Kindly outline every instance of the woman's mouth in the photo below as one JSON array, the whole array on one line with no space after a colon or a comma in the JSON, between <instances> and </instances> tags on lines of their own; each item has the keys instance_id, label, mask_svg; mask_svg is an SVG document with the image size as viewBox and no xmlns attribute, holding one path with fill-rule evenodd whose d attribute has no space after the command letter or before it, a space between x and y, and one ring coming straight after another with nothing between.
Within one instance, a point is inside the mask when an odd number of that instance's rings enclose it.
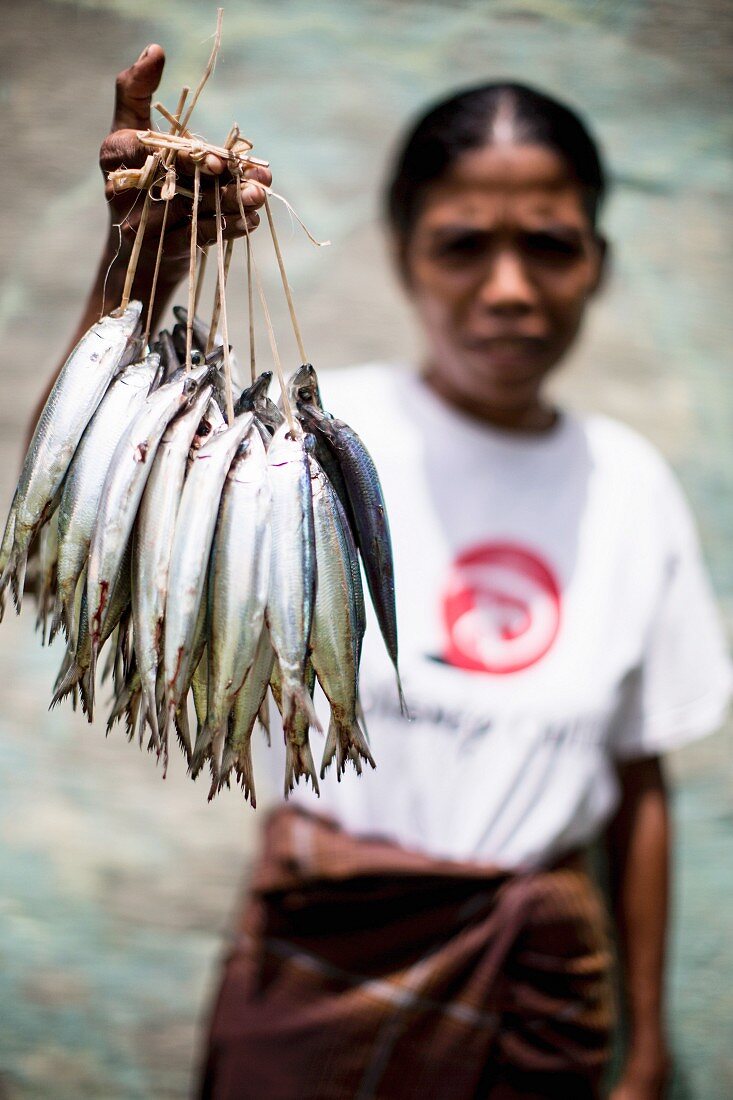
<instances>
[{"instance_id":1,"label":"woman's mouth","mask_svg":"<svg viewBox=\"0 0 733 1100\"><path fill-rule=\"evenodd\" d=\"M495 368L509 370L514 368L537 367L538 361L542 359L547 344L542 338L520 335L490 337L472 338L465 342L466 350L473 356L481 357L485 362Z\"/></svg>"}]
</instances>

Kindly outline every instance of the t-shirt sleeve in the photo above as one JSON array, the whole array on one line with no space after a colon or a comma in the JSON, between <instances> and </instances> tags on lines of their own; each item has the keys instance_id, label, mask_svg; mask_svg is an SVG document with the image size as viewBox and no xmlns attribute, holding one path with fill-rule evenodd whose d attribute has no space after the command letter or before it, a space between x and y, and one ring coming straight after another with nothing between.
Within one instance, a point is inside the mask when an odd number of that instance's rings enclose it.
<instances>
[{"instance_id":1,"label":"t-shirt sleeve","mask_svg":"<svg viewBox=\"0 0 733 1100\"><path fill-rule=\"evenodd\" d=\"M614 755L623 760L662 753L717 730L723 724L730 700L733 676L726 638L701 551L695 524L687 503L671 471L665 466L654 480L654 512L660 567L660 583L646 632L641 662L628 678L612 744Z\"/></svg>"}]
</instances>

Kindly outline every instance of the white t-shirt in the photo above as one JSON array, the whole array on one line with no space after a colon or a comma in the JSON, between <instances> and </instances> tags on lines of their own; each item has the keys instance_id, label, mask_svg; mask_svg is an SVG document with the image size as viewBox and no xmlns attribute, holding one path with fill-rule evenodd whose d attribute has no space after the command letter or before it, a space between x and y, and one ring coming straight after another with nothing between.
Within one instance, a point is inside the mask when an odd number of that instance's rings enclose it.
<instances>
[{"instance_id":1,"label":"white t-shirt","mask_svg":"<svg viewBox=\"0 0 733 1100\"><path fill-rule=\"evenodd\" d=\"M582 419L565 414L546 435L518 435L488 427L446 406L416 377L394 366L372 365L321 376L324 405L359 432L376 462L388 507L395 563L401 673L412 721L401 718L393 673L371 607L361 669L361 695L376 769L357 777L350 767L339 784L332 768L321 785L320 801L302 781L291 798L312 810L326 812L355 834L377 834L439 857L479 860L512 868L540 865L597 837L618 802L614 760L657 754L716 729L723 719L730 692L732 670L689 511L672 472L651 445L625 426L600 415ZM270 756L281 783L284 750L275 736ZM321 694L316 706L327 729L328 705ZM313 731L310 738L317 763L323 742Z\"/></svg>"}]
</instances>

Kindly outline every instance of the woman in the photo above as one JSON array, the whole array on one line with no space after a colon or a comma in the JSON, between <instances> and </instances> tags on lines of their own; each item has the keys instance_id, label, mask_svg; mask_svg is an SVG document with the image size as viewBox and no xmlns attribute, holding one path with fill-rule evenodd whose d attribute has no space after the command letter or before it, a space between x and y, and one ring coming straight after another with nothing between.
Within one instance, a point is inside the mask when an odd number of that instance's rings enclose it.
<instances>
[{"instance_id":1,"label":"woman","mask_svg":"<svg viewBox=\"0 0 733 1100\"><path fill-rule=\"evenodd\" d=\"M447 100L428 112L407 137L389 187L387 209L398 269L426 336L420 376L377 365L322 379L323 401L362 434L380 470L393 528L403 681L413 721L402 718L389 663L373 622L368 630L362 672L363 703L378 771L322 784L321 803L305 790L271 816L239 937L227 964L213 1020L202 1088L207 1097L590 1097L600 1095L612 1020L604 915L584 865L583 851L609 827L609 858L629 1024L629 1044L616 1100L648 1100L662 1095L669 1062L662 1011L668 875L668 810L659 754L716 728L727 704L731 673L689 512L671 473L653 449L628 429L603 417L576 418L552 405L545 383L578 335L586 307L602 283L607 248L596 224L606 185L598 151L582 123L567 108L521 85L486 85ZM134 130L145 125L164 59L160 47L151 47L119 79L115 127L101 150L104 170L141 161ZM160 312L186 267L186 225L174 222L157 307ZM145 250L133 293L146 297L155 253ZM244 192L252 227L262 193L250 182ZM225 190L225 209L238 210L232 183ZM213 225L204 219L201 240L213 240ZM90 315L98 308L100 281L90 297ZM117 242L111 237L99 278Z\"/></svg>"}]
</instances>

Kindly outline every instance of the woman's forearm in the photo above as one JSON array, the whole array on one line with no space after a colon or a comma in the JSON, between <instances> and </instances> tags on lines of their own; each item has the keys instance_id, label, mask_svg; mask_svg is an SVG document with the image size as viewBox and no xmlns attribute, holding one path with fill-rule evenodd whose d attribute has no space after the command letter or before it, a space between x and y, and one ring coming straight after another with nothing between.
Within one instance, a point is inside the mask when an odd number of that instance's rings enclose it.
<instances>
[{"instance_id":1,"label":"woman's forearm","mask_svg":"<svg viewBox=\"0 0 733 1100\"><path fill-rule=\"evenodd\" d=\"M66 354L70 351L81 336L103 314L119 306L122 296L129 258L129 249L119 248L111 233L104 246L97 271L76 330ZM159 274L155 295L151 331L155 332L160 318L183 274L163 267ZM132 286L131 297L143 303L143 325L146 321L152 289L154 268L144 259L139 265Z\"/></svg>"},{"instance_id":2,"label":"woman's forearm","mask_svg":"<svg viewBox=\"0 0 733 1100\"><path fill-rule=\"evenodd\" d=\"M623 975L623 983L629 1026L629 1048L627 1054L627 1071L648 1080L649 1095L660 1095L667 1072L667 1050L664 1020L664 977L668 913L670 828L666 790L659 758L625 763L619 774L622 790L621 806L609 832L612 892Z\"/></svg>"},{"instance_id":3,"label":"woman's forearm","mask_svg":"<svg viewBox=\"0 0 733 1100\"><path fill-rule=\"evenodd\" d=\"M76 329L57 366L40 396L29 425L29 434L33 430L57 375L71 351L82 336L99 318L103 312L108 312L119 305L122 297L129 258L129 249L119 248L111 234L103 248L98 267ZM182 277L182 273L167 268L161 270L157 283L152 317L151 332L155 333L160 319ZM143 302L143 325L146 321L152 289L154 268L144 258L138 269L133 283L131 297Z\"/></svg>"}]
</instances>

